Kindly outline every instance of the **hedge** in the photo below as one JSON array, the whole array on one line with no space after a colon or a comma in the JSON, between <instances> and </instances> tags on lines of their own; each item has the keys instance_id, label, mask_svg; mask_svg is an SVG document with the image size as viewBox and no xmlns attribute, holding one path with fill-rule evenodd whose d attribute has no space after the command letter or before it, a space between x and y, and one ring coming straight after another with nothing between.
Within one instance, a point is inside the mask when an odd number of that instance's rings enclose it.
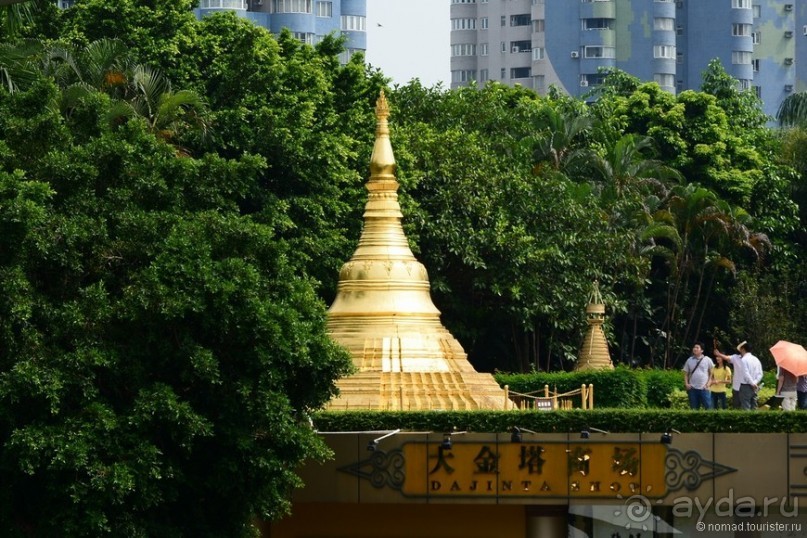
<instances>
[{"instance_id":1,"label":"hedge","mask_svg":"<svg viewBox=\"0 0 807 538\"><path fill-rule=\"evenodd\" d=\"M579 388L583 384L594 384L594 408L613 408L628 409L657 408L666 409L670 407L671 399L675 398L674 391L684 389L683 372L678 369L632 369L621 366L611 370L594 370L575 372L553 372L549 373L537 372L522 374L496 373L495 377L500 386L508 385L511 391L522 393L543 393L544 386L549 385L551 391L565 392ZM763 380L767 388L776 387L775 372L765 372ZM580 398L575 398L571 400L575 407L580 407Z\"/></svg>"},{"instance_id":2,"label":"hedge","mask_svg":"<svg viewBox=\"0 0 807 538\"><path fill-rule=\"evenodd\" d=\"M508 385L510 390L520 393L530 393L541 391L539 395L543 395L544 386L548 384L551 391L566 392L580 388L584 384L594 384L594 401L595 407L623 408L638 408L647 407L647 383L643 376L637 374L638 370L632 370L621 366L613 370L591 370L576 372L556 372L546 373L538 372L523 374L496 374L495 378L500 385ZM573 403L579 407L579 397Z\"/></svg>"},{"instance_id":3,"label":"hedge","mask_svg":"<svg viewBox=\"0 0 807 538\"><path fill-rule=\"evenodd\" d=\"M442 432L460 430L484 433L507 432L516 426L538 432L555 433L578 432L591 426L611 432L662 432L674 429L683 432L803 433L807 431L807 414L801 411L792 412L772 411L724 411L595 409L588 411L579 410L561 411L422 411L397 412L363 411L324 411L313 414L314 427L319 431L368 431L400 429L415 431L427 431Z\"/></svg>"}]
</instances>

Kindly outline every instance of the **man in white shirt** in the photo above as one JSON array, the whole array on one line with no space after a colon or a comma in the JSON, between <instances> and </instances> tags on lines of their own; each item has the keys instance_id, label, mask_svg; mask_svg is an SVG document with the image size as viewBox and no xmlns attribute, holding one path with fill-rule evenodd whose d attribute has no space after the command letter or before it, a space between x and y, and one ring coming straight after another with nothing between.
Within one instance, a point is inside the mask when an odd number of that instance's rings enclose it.
<instances>
[{"instance_id":1,"label":"man in white shirt","mask_svg":"<svg viewBox=\"0 0 807 538\"><path fill-rule=\"evenodd\" d=\"M744 341L737 346L738 353L730 356L721 353L715 349L716 355L731 363L734 368L732 388L732 404L735 409L751 410L757 408L757 393L763 374L761 364L758 358L751 354L751 346L748 342Z\"/></svg>"},{"instance_id":2,"label":"man in white shirt","mask_svg":"<svg viewBox=\"0 0 807 538\"><path fill-rule=\"evenodd\" d=\"M744 379L741 388L741 393L744 405L743 409L757 409L757 395L763 376L763 372L761 364L758 358L751 353L752 349L750 344L744 342L738 346L738 350L742 353L742 359L745 369ZM745 407L746 397L748 401L747 407Z\"/></svg>"},{"instance_id":3,"label":"man in white shirt","mask_svg":"<svg viewBox=\"0 0 807 538\"><path fill-rule=\"evenodd\" d=\"M713 361L707 356L703 355L703 347L700 342L696 342L693 346L692 352L693 354L686 362L683 369L685 385L689 398L690 408L697 410L701 405L705 409L712 409L712 403L711 393L709 389L709 383L714 365Z\"/></svg>"}]
</instances>

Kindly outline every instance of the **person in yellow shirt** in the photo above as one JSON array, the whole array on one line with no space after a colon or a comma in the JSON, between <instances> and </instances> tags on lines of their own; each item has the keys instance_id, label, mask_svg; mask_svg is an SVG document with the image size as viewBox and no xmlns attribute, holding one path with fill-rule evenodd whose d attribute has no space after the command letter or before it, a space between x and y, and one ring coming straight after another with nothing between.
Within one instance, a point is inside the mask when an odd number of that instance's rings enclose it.
<instances>
[{"instance_id":1,"label":"person in yellow shirt","mask_svg":"<svg viewBox=\"0 0 807 538\"><path fill-rule=\"evenodd\" d=\"M712 370L709 386L711 393L713 409L727 409L727 388L732 382L732 375L731 371L727 366L722 356L716 353L716 365Z\"/></svg>"}]
</instances>

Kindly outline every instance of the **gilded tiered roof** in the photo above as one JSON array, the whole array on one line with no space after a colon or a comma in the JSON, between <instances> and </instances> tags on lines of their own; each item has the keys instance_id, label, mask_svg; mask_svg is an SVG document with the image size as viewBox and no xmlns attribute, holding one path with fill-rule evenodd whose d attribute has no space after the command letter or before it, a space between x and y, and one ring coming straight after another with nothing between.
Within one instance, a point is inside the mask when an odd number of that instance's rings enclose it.
<instances>
[{"instance_id":1,"label":"gilded tiered roof","mask_svg":"<svg viewBox=\"0 0 807 538\"><path fill-rule=\"evenodd\" d=\"M427 270L413 255L401 224L402 215L397 193L396 165L389 134L387 101L382 91L376 106L376 138L370 162L370 177L366 187L369 193L364 214L364 226L357 249L350 260L341 268L336 298L328 312L328 330L331 336L351 352L357 372L337 382L341 393L328 405L332 409L416 410L504 409L512 407L504 392L490 374L476 373L460 344L440 322L440 313L431 300Z\"/></svg>"},{"instance_id":2,"label":"gilded tiered roof","mask_svg":"<svg viewBox=\"0 0 807 538\"><path fill-rule=\"evenodd\" d=\"M605 306L597 285L596 281L586 309L587 321L589 326L581 347L575 369L579 370L590 369L609 369L613 368L607 341L602 326L605 319Z\"/></svg>"}]
</instances>

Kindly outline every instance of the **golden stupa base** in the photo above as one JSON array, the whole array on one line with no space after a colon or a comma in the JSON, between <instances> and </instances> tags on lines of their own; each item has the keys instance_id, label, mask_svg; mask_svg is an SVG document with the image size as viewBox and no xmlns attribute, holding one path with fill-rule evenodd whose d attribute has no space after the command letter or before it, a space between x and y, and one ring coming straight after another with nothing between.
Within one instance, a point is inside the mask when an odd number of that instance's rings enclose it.
<instances>
[{"instance_id":1,"label":"golden stupa base","mask_svg":"<svg viewBox=\"0 0 807 538\"><path fill-rule=\"evenodd\" d=\"M491 375L472 372L362 372L340 380L337 384L340 390L340 395L330 401L326 409L337 410L421 411L425 410L444 411L448 410L513 409L513 404L504 396L504 392Z\"/></svg>"}]
</instances>

